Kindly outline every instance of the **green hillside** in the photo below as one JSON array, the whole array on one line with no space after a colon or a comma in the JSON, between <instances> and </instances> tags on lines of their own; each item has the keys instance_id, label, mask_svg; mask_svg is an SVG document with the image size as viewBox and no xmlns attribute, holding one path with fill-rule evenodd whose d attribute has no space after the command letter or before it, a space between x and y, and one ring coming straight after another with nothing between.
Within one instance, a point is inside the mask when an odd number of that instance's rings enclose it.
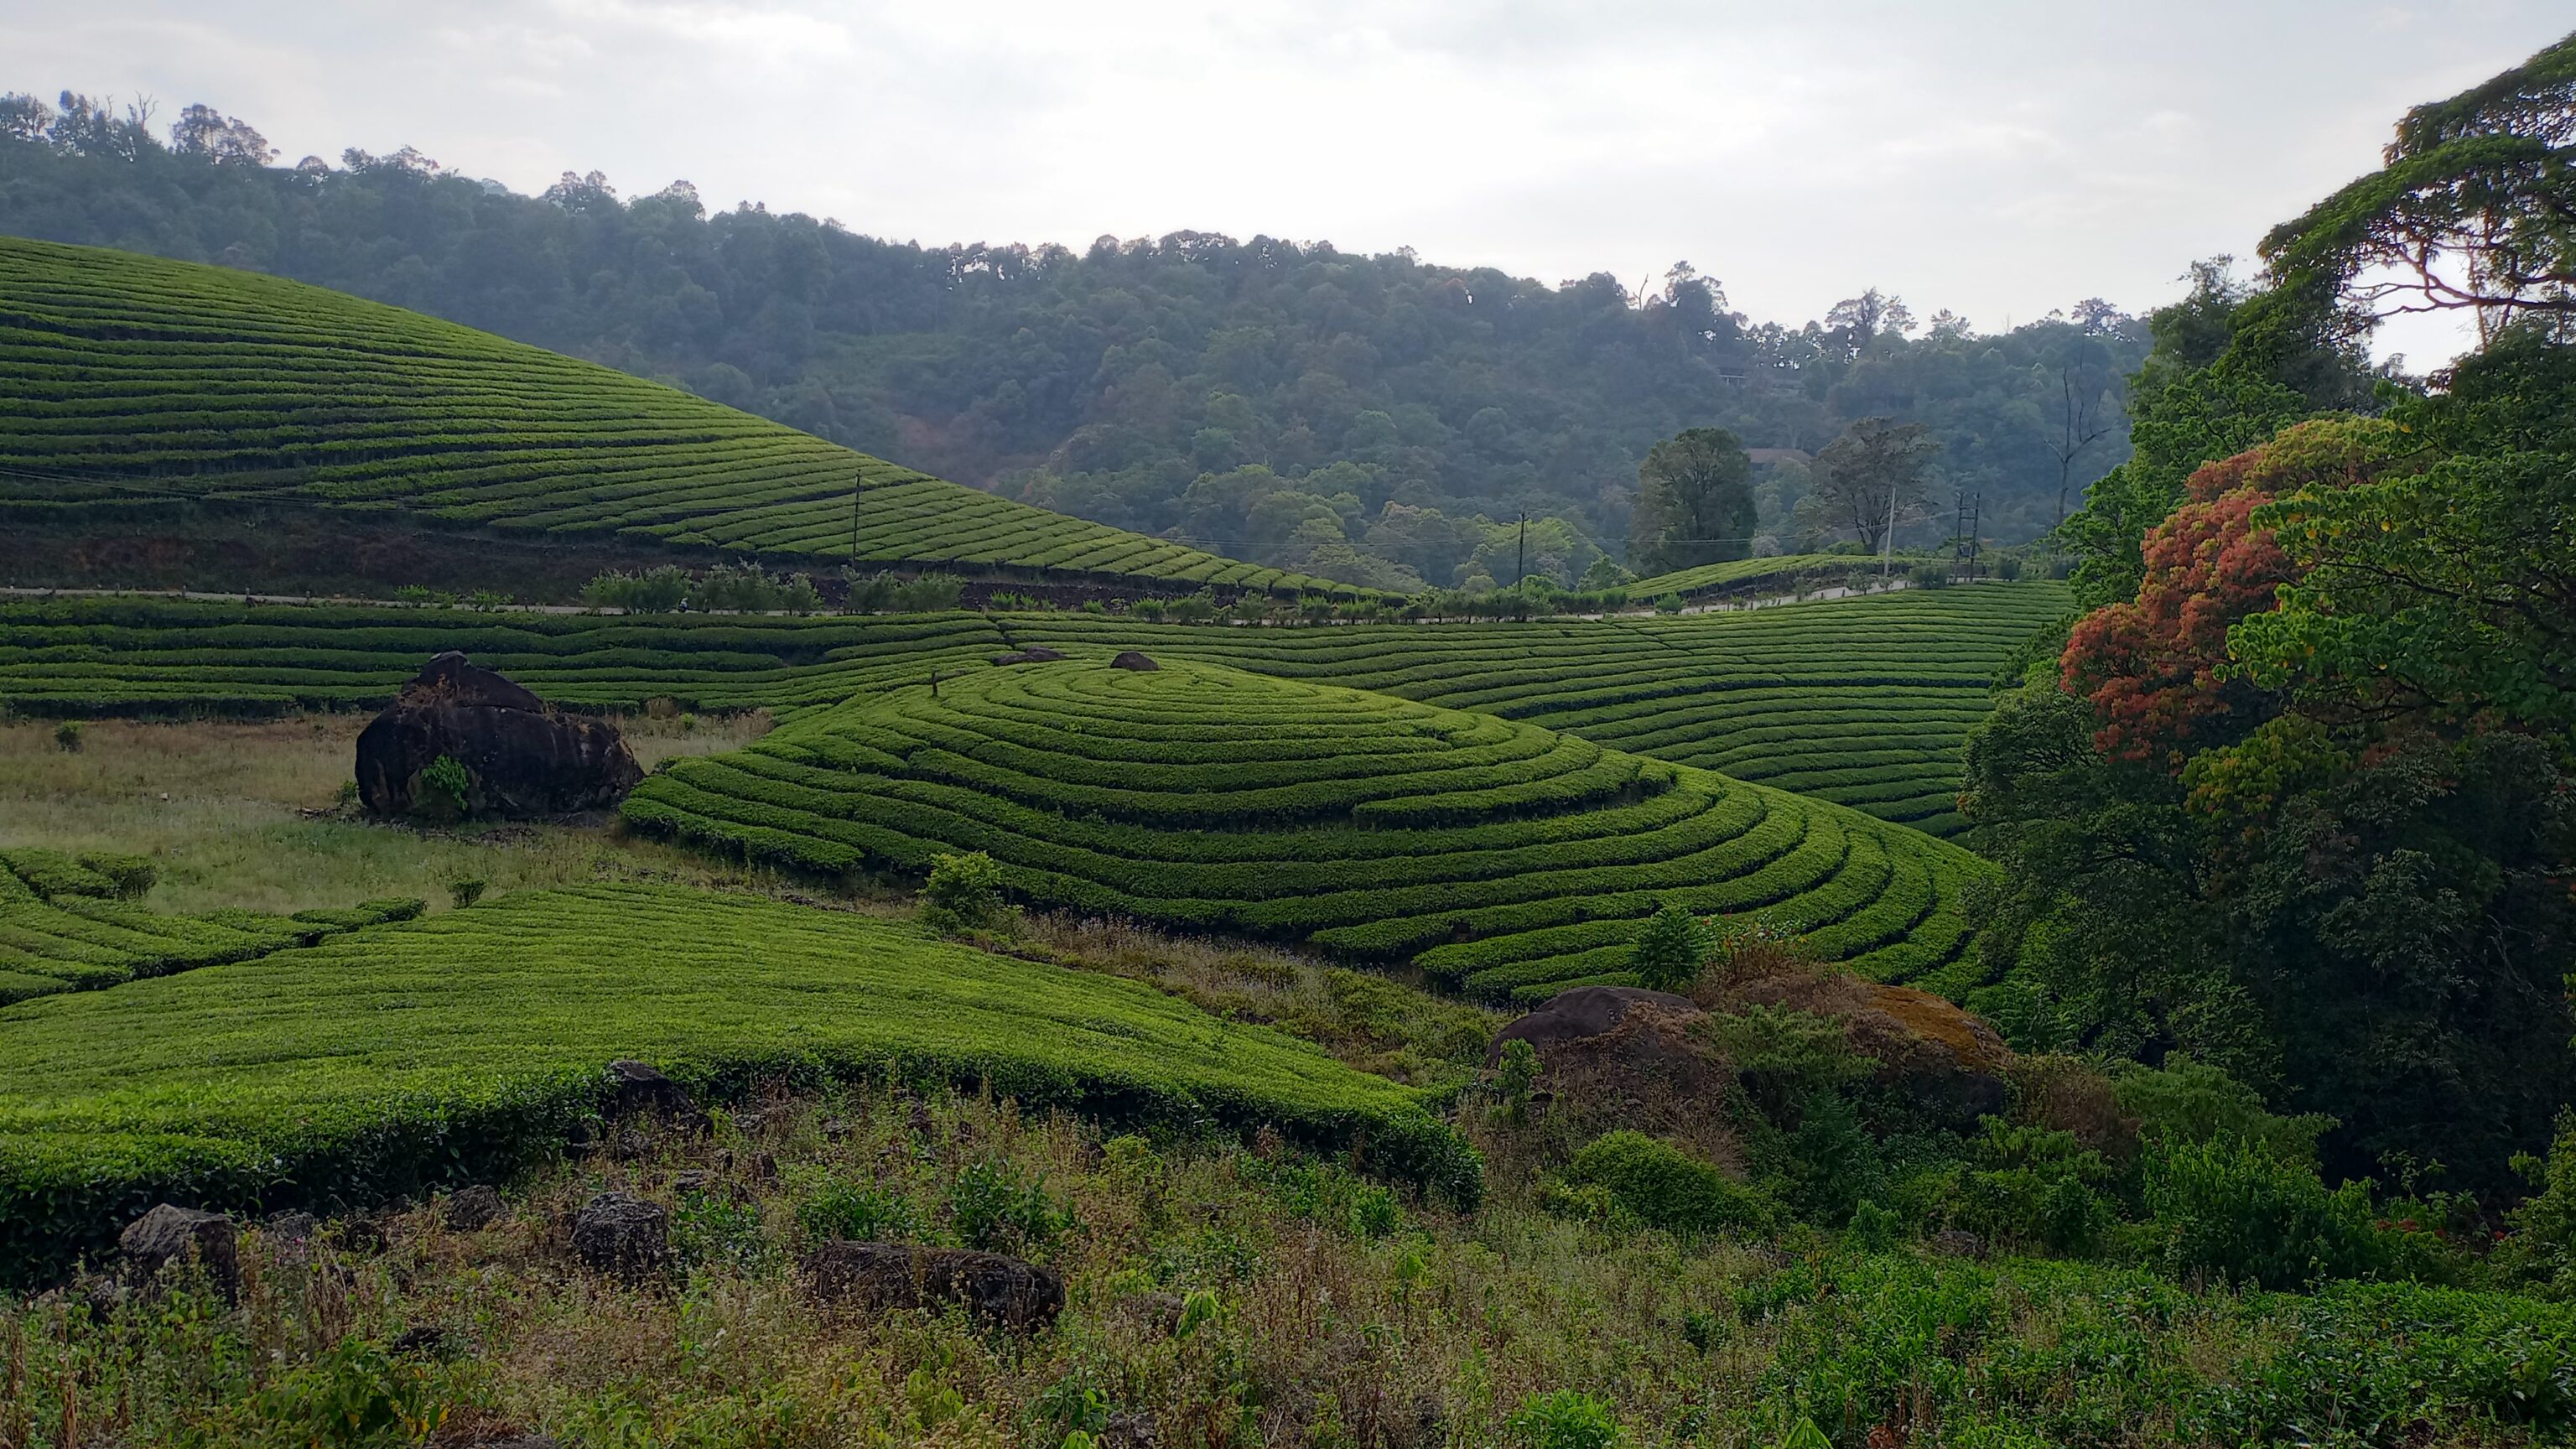
<instances>
[{"instance_id":1,"label":"green hillside","mask_svg":"<svg viewBox=\"0 0 2576 1449\"><path fill-rule=\"evenodd\" d=\"M0 702L31 714L246 713L381 706L436 651L459 648L562 704L629 709L662 695L690 708L795 710L985 665L993 654L1030 643L1143 650L1527 720L1627 750L1816 795L1939 834L1954 832L1959 746L1985 712L1993 673L2032 629L2068 606L2061 585L2025 583L1923 591L1668 619L1266 628L1165 625L1084 613L822 617L667 615L643 617L75 598L0 604Z\"/></svg>"},{"instance_id":2,"label":"green hillside","mask_svg":"<svg viewBox=\"0 0 2576 1449\"><path fill-rule=\"evenodd\" d=\"M131 901L151 884L152 869L146 860L128 856L75 856L47 849L0 849L0 1005L255 957L368 925L418 914L419 900L374 900L354 909L304 911L288 918L244 910L223 910L200 916L159 915Z\"/></svg>"},{"instance_id":3,"label":"green hillside","mask_svg":"<svg viewBox=\"0 0 2576 1449\"><path fill-rule=\"evenodd\" d=\"M1964 937L1955 895L1978 868L1965 853L1849 811L1498 718L1173 659L1152 673L1073 660L991 669L806 715L742 752L676 761L644 782L624 808L635 825L832 872L866 866L921 871L939 851L988 851L1016 893L1045 904L1140 918L1168 928L1268 934L1363 959L1412 960L1482 996L1505 996L1591 980L1622 980L1636 929L1665 900L1702 912L1766 912L1807 932L1818 953L1879 977L1913 978L1948 962Z\"/></svg>"},{"instance_id":4,"label":"green hillside","mask_svg":"<svg viewBox=\"0 0 2576 1449\"><path fill-rule=\"evenodd\" d=\"M1345 1143L1364 1131L1382 1170L1472 1198L1474 1155L1420 1109L1416 1094L1266 1029L1226 1023L1141 984L974 952L904 924L744 897L672 889L605 887L533 893L187 975L24 1003L0 1014L0 1264L24 1264L168 1194L202 1202L319 1203L513 1167L543 1156L596 1097L600 1070L613 1058L645 1058L687 1082L740 1084L759 1074L854 1077L873 1071L991 1084L1034 1105L1060 1103L1114 1116L1278 1127L1315 1143Z\"/></svg>"},{"instance_id":5,"label":"green hillside","mask_svg":"<svg viewBox=\"0 0 2576 1449\"><path fill-rule=\"evenodd\" d=\"M0 499L92 505L173 499L404 510L451 525L530 533L623 535L652 542L884 566L930 565L1014 577L1231 585L1268 590L1343 588L1044 511L930 477L652 382L415 313L268 276L111 251L0 238Z\"/></svg>"},{"instance_id":6,"label":"green hillside","mask_svg":"<svg viewBox=\"0 0 2576 1449\"><path fill-rule=\"evenodd\" d=\"M1807 794L1946 836L1965 828L1954 807L1965 735L1991 708L1990 689L1999 666L2039 627L2072 605L2062 584L2022 583L1894 593L1679 618L1578 620L1471 626L1218 630L1144 626L1080 615L1051 615L1013 629L1019 640L1141 648L1527 721L1622 749Z\"/></svg>"}]
</instances>

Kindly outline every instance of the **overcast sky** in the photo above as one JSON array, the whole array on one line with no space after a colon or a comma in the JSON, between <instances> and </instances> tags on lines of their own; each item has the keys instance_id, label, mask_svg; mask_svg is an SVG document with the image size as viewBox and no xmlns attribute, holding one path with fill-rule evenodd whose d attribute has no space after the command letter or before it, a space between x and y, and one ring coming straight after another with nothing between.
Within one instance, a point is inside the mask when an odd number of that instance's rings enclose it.
<instances>
[{"instance_id":1,"label":"overcast sky","mask_svg":"<svg viewBox=\"0 0 2576 1449\"><path fill-rule=\"evenodd\" d=\"M566 170L601 170L630 197L685 177L716 207L749 198L897 239L1065 242L1193 229L1314 239L1557 280L1608 269L1632 286L1687 258L1757 319L1802 320L1870 284L1992 329L2095 294L2135 310L2164 299L2191 258L2250 250L2263 230L2366 168L2407 105L2446 95L2521 59L2576 24L2566 0L2380 4L2309 0L2159 3L1667 3L1663 0L1307 0L1273 5L977 0L973 3L828 3L824 0L339 0L335 3L0 0L0 87L211 104L259 125L286 157L415 146L453 168L531 192Z\"/></svg>"}]
</instances>

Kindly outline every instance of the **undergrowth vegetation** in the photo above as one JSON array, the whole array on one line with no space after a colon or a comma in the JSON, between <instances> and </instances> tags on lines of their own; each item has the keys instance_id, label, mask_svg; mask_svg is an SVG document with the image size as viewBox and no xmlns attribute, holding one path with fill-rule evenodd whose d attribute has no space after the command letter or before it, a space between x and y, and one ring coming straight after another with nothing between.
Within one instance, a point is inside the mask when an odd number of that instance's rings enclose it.
<instances>
[{"instance_id":1,"label":"undergrowth vegetation","mask_svg":"<svg viewBox=\"0 0 2576 1449\"><path fill-rule=\"evenodd\" d=\"M2512 1446L2559 1442L2576 1409L2576 1313L2562 1305L2413 1284L2340 1284L2303 1294L2189 1288L2138 1270L2006 1257L1984 1262L1809 1233L1780 1249L1564 1216L1505 1183L1472 1215L1417 1201L1284 1144L1107 1128L981 1096L865 1088L796 1103L748 1099L706 1135L543 1169L515 1188L499 1220L467 1231L447 1226L440 1205L333 1224L302 1241L284 1224L247 1239L238 1310L204 1285L110 1312L58 1293L0 1306L0 1354L22 1366L0 1435L44 1444L65 1421L117 1442L244 1445L479 1443L540 1431L564 1446L1080 1445L1703 1446L1761 1449L1787 1444ZM1026 1335L984 1328L962 1314L817 1308L798 1265L823 1240L861 1235L1011 1247L1064 1274L1066 1307L1054 1327ZM670 1273L636 1285L588 1275L573 1259L564 1222L599 1190L627 1191L668 1209L676 1261Z\"/></svg>"}]
</instances>

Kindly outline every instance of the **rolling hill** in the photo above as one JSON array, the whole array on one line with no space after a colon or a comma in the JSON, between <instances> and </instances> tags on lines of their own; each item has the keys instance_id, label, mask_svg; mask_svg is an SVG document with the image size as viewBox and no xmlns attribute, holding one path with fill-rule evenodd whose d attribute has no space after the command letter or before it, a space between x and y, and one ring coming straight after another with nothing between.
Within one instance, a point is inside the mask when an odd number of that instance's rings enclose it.
<instances>
[{"instance_id":1,"label":"rolling hill","mask_svg":"<svg viewBox=\"0 0 2576 1449\"><path fill-rule=\"evenodd\" d=\"M1643 920L1667 900L1701 913L1764 913L1803 932L1820 954L1884 978L1917 978L1948 963L1964 940L1956 893L1982 869L1967 853L1846 809L1497 717L1176 659L1140 672L1095 657L988 669L812 712L739 753L675 761L639 786L624 811L636 826L821 871L926 868L938 852L987 851L1018 895L1043 904L1134 917L1166 928L1266 935L1361 959L1414 962L1480 996L1510 997L1625 976L1627 950Z\"/></svg>"},{"instance_id":2,"label":"rolling hill","mask_svg":"<svg viewBox=\"0 0 2576 1449\"><path fill-rule=\"evenodd\" d=\"M0 502L19 526L96 515L112 526L140 504L275 505L381 515L512 536L624 539L657 547L750 552L791 563L944 569L975 576L1174 589L1211 585L1273 591L1350 589L1044 511L927 476L650 381L418 314L278 278L112 251L0 238ZM232 587L273 587L251 576Z\"/></svg>"},{"instance_id":3,"label":"rolling hill","mask_svg":"<svg viewBox=\"0 0 2576 1449\"><path fill-rule=\"evenodd\" d=\"M1525 720L1626 750L1798 791L1945 836L1964 826L1952 808L1965 732L1987 713L1992 675L2031 630L2068 607L2061 585L2025 583L1899 593L1676 618L1270 628L1171 625L1076 612L856 616L535 614L407 607L266 605L154 599L67 598L0 603L0 705L33 714L269 714L299 708L378 708L435 652L458 648L564 705L631 710L658 696L690 709L795 711L985 666L993 654L1035 643L1193 659Z\"/></svg>"}]
</instances>

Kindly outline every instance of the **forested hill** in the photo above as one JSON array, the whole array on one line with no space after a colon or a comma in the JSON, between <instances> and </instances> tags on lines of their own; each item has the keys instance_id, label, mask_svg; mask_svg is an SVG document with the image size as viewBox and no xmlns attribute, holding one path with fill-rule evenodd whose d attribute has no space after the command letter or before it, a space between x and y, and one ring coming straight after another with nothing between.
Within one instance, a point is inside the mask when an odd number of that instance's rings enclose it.
<instances>
[{"instance_id":1,"label":"forested hill","mask_svg":"<svg viewBox=\"0 0 2576 1449\"><path fill-rule=\"evenodd\" d=\"M913 467L1126 528L1181 537L1222 553L1394 587L1465 582L1482 564L1508 582L1522 540L1502 522L1529 512L1528 567L1571 581L1602 553L1621 554L1639 461L1654 442L1688 426L1725 425L1753 448L1814 452L1854 419L1881 414L1928 424L1941 443L1923 541L1947 535L1952 487L1982 491L1986 534L2007 541L2032 536L2128 451L2117 381L2144 355L2146 326L2097 302L1993 336L1942 313L1917 327L1902 305L1871 290L1813 323L1756 325L1729 311L1719 284L1682 266L1634 291L1601 274L1556 286L1397 255L1349 256L1326 244L1188 234L1068 249L882 242L826 220L749 205L710 215L686 182L626 201L596 172L528 198L406 151L281 166L253 128L194 106L168 128L67 95L59 107L15 95L0 101L0 231L262 270L427 312L668 382ZM1833 540L1834 520L1808 505L1796 453L1757 479L1768 546L1799 552Z\"/></svg>"}]
</instances>

